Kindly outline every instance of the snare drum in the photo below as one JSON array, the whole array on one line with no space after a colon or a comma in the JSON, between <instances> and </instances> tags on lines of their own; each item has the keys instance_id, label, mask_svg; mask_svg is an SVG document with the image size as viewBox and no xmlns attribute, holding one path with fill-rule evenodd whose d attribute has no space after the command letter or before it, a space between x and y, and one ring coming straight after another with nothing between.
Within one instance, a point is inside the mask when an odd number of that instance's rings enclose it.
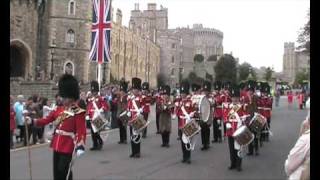
<instances>
[{"instance_id":1,"label":"snare drum","mask_svg":"<svg viewBox=\"0 0 320 180\"><path fill-rule=\"evenodd\" d=\"M236 130L233 134L234 135L232 135L238 144L241 145L245 146L249 144L253 141L254 137L254 135L246 126L242 126Z\"/></svg>"},{"instance_id":2,"label":"snare drum","mask_svg":"<svg viewBox=\"0 0 320 180\"><path fill-rule=\"evenodd\" d=\"M196 133L198 133L201 129L198 123L194 120L191 121L185 125L182 129L182 132L189 138L193 137Z\"/></svg>"},{"instance_id":3,"label":"snare drum","mask_svg":"<svg viewBox=\"0 0 320 180\"><path fill-rule=\"evenodd\" d=\"M249 126L250 130L255 132L257 133L261 132L261 131L264 127L266 123L267 122L265 117L258 113L255 113L254 117L251 120L249 124Z\"/></svg>"},{"instance_id":4,"label":"snare drum","mask_svg":"<svg viewBox=\"0 0 320 180\"><path fill-rule=\"evenodd\" d=\"M135 131L140 132L150 123L148 122L144 119L143 115L139 114L132 122L131 124Z\"/></svg>"},{"instance_id":5,"label":"snare drum","mask_svg":"<svg viewBox=\"0 0 320 180\"><path fill-rule=\"evenodd\" d=\"M200 120L206 123L210 123L208 124L212 123L207 121L209 121L210 113L210 102L206 96L204 95L193 95L191 98L192 103L196 106L198 111L200 115Z\"/></svg>"},{"instance_id":6,"label":"snare drum","mask_svg":"<svg viewBox=\"0 0 320 180\"><path fill-rule=\"evenodd\" d=\"M119 116L119 119L124 126L126 126L130 118L127 114L127 111L122 112Z\"/></svg>"},{"instance_id":7,"label":"snare drum","mask_svg":"<svg viewBox=\"0 0 320 180\"><path fill-rule=\"evenodd\" d=\"M106 118L105 117L104 113L100 112L101 113L97 112L94 115L93 120L92 118L91 124L93 128L93 130L95 133L99 131L104 128L104 127L108 122Z\"/></svg>"}]
</instances>

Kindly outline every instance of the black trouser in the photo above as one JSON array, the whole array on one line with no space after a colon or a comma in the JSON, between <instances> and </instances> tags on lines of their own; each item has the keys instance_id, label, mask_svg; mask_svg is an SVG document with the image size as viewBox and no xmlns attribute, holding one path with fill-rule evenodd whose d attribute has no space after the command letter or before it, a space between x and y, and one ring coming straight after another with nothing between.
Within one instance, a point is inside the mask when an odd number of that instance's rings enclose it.
<instances>
[{"instance_id":1,"label":"black trouser","mask_svg":"<svg viewBox=\"0 0 320 180\"><path fill-rule=\"evenodd\" d=\"M182 138L179 140L181 141L181 145L183 154L183 160L190 160L191 156L191 151L188 151L185 146L185 145L182 140ZM182 137L182 131L180 130L177 132L179 133L179 137Z\"/></svg>"},{"instance_id":2,"label":"black trouser","mask_svg":"<svg viewBox=\"0 0 320 180\"><path fill-rule=\"evenodd\" d=\"M165 131L161 133L162 139L162 144L165 145L169 145L170 133L171 132Z\"/></svg>"},{"instance_id":3,"label":"black trouser","mask_svg":"<svg viewBox=\"0 0 320 180\"><path fill-rule=\"evenodd\" d=\"M257 154L259 151L259 144L260 132L259 134L255 132L253 132L254 136L254 140L250 143L248 148L249 150L249 154L253 154L253 152L254 150Z\"/></svg>"},{"instance_id":4,"label":"black trouser","mask_svg":"<svg viewBox=\"0 0 320 180\"><path fill-rule=\"evenodd\" d=\"M222 122L221 118L214 118L213 123L213 138L216 143L218 140L222 140L222 138L221 129L219 128L223 128L221 126ZM220 124L218 124L217 120L219 119L220 120Z\"/></svg>"},{"instance_id":5,"label":"black trouser","mask_svg":"<svg viewBox=\"0 0 320 180\"><path fill-rule=\"evenodd\" d=\"M127 140L127 131L126 126L124 126L122 122L118 119L119 134L120 138L120 142L123 142Z\"/></svg>"},{"instance_id":6,"label":"black trouser","mask_svg":"<svg viewBox=\"0 0 320 180\"><path fill-rule=\"evenodd\" d=\"M117 128L118 123L117 122L118 120L117 115L117 111L111 111L111 127L112 129Z\"/></svg>"},{"instance_id":7,"label":"black trouser","mask_svg":"<svg viewBox=\"0 0 320 180\"><path fill-rule=\"evenodd\" d=\"M156 113L156 124L157 132L159 132L159 121L160 113Z\"/></svg>"},{"instance_id":8,"label":"black trouser","mask_svg":"<svg viewBox=\"0 0 320 180\"><path fill-rule=\"evenodd\" d=\"M203 147L209 147L210 141L210 127L207 123L201 122L200 127L201 125L201 138Z\"/></svg>"},{"instance_id":9,"label":"black trouser","mask_svg":"<svg viewBox=\"0 0 320 180\"><path fill-rule=\"evenodd\" d=\"M54 180L66 180L66 178L68 171L70 163L72 158L72 154L61 153L59 152L54 151L53 154L53 172ZM68 179L70 180L74 179L72 177L72 171L70 171L70 174Z\"/></svg>"},{"instance_id":10,"label":"black trouser","mask_svg":"<svg viewBox=\"0 0 320 180\"><path fill-rule=\"evenodd\" d=\"M32 135L33 139L33 142L34 144L38 142L37 141L42 139L43 137L44 131L44 127L37 127L33 126L32 134L33 136Z\"/></svg>"},{"instance_id":11,"label":"black trouser","mask_svg":"<svg viewBox=\"0 0 320 180\"><path fill-rule=\"evenodd\" d=\"M13 142L13 138L14 130L10 130L10 148L13 148L14 144Z\"/></svg>"},{"instance_id":12,"label":"black trouser","mask_svg":"<svg viewBox=\"0 0 320 180\"><path fill-rule=\"evenodd\" d=\"M149 113L143 113L143 116L146 121L148 121L148 117ZM146 137L147 133L147 127L145 127L143 131L143 135L141 136Z\"/></svg>"},{"instance_id":13,"label":"black trouser","mask_svg":"<svg viewBox=\"0 0 320 180\"><path fill-rule=\"evenodd\" d=\"M231 167L240 168L241 166L242 160L238 155L238 151L240 150L236 150L234 147L234 138L231 136L229 136L228 139L229 151L230 155Z\"/></svg>"},{"instance_id":14,"label":"black trouser","mask_svg":"<svg viewBox=\"0 0 320 180\"><path fill-rule=\"evenodd\" d=\"M132 155L140 154L140 146L141 142L137 143L137 144L132 141L131 137L129 138L131 139L131 143ZM131 136L133 135L132 128L130 125L130 135ZM138 137L138 139L141 139L141 136L139 132Z\"/></svg>"},{"instance_id":15,"label":"black trouser","mask_svg":"<svg viewBox=\"0 0 320 180\"><path fill-rule=\"evenodd\" d=\"M16 127L20 130L20 134L16 137L21 139L19 140L22 141L24 139L25 135L25 126L23 125L19 125Z\"/></svg>"},{"instance_id":16,"label":"black trouser","mask_svg":"<svg viewBox=\"0 0 320 180\"><path fill-rule=\"evenodd\" d=\"M101 147L103 145L103 141L101 137L100 138L100 134L99 131L95 133L94 132L91 124L90 126L91 134L93 145L94 148Z\"/></svg>"}]
</instances>

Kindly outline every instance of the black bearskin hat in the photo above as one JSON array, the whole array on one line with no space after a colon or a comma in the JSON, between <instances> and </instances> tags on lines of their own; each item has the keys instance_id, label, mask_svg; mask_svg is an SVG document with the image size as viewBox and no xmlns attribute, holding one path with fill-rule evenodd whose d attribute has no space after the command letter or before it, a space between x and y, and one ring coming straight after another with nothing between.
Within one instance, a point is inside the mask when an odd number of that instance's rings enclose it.
<instances>
[{"instance_id":1,"label":"black bearskin hat","mask_svg":"<svg viewBox=\"0 0 320 180\"><path fill-rule=\"evenodd\" d=\"M229 81L225 81L227 82L224 82L222 86L224 86L222 88L229 90L230 90L231 86L231 82Z\"/></svg>"},{"instance_id":2,"label":"black bearskin hat","mask_svg":"<svg viewBox=\"0 0 320 180\"><path fill-rule=\"evenodd\" d=\"M142 82L142 90L149 90L149 83L148 82L144 82L143 84Z\"/></svg>"},{"instance_id":3,"label":"black bearskin hat","mask_svg":"<svg viewBox=\"0 0 320 180\"><path fill-rule=\"evenodd\" d=\"M211 82L207 81L206 80L203 84L203 91L209 91L210 93L211 89Z\"/></svg>"},{"instance_id":4,"label":"black bearskin hat","mask_svg":"<svg viewBox=\"0 0 320 180\"><path fill-rule=\"evenodd\" d=\"M200 90L201 86L197 84L192 84L191 89L192 87L192 92L194 92Z\"/></svg>"},{"instance_id":5,"label":"black bearskin hat","mask_svg":"<svg viewBox=\"0 0 320 180\"><path fill-rule=\"evenodd\" d=\"M189 94L189 90L190 86L188 82L183 82L182 84L181 82L180 90L180 94L185 93L185 94Z\"/></svg>"},{"instance_id":6,"label":"black bearskin hat","mask_svg":"<svg viewBox=\"0 0 320 180\"><path fill-rule=\"evenodd\" d=\"M162 91L163 89L163 85L159 85L158 88L158 92Z\"/></svg>"},{"instance_id":7,"label":"black bearskin hat","mask_svg":"<svg viewBox=\"0 0 320 180\"><path fill-rule=\"evenodd\" d=\"M270 91L270 87L268 83L267 82L263 82L261 86L261 92L266 93L268 93L269 95Z\"/></svg>"},{"instance_id":8,"label":"black bearskin hat","mask_svg":"<svg viewBox=\"0 0 320 180\"><path fill-rule=\"evenodd\" d=\"M214 90L221 90L221 82L220 81L216 81L215 83L214 81Z\"/></svg>"},{"instance_id":9,"label":"black bearskin hat","mask_svg":"<svg viewBox=\"0 0 320 180\"><path fill-rule=\"evenodd\" d=\"M165 94L169 96L170 96L171 90L170 86L169 85L165 85L164 87L163 85L163 94Z\"/></svg>"},{"instance_id":10,"label":"black bearskin hat","mask_svg":"<svg viewBox=\"0 0 320 180\"><path fill-rule=\"evenodd\" d=\"M128 86L129 85L125 82L124 81L120 82L120 91L122 91L127 92Z\"/></svg>"},{"instance_id":11,"label":"black bearskin hat","mask_svg":"<svg viewBox=\"0 0 320 180\"><path fill-rule=\"evenodd\" d=\"M254 91L254 90L256 86L256 82L252 80L248 80L250 81L247 81L247 86L248 90L253 91Z\"/></svg>"},{"instance_id":12,"label":"black bearskin hat","mask_svg":"<svg viewBox=\"0 0 320 180\"><path fill-rule=\"evenodd\" d=\"M93 92L99 92L99 85L97 81L93 80L92 82L91 80L90 91Z\"/></svg>"},{"instance_id":13,"label":"black bearskin hat","mask_svg":"<svg viewBox=\"0 0 320 180\"><path fill-rule=\"evenodd\" d=\"M136 89L141 90L141 79L139 78L134 77L134 79L133 77L131 82L132 84L132 89Z\"/></svg>"},{"instance_id":14,"label":"black bearskin hat","mask_svg":"<svg viewBox=\"0 0 320 180\"><path fill-rule=\"evenodd\" d=\"M237 85L235 84L234 83L230 89L230 93L232 97L240 97L240 87Z\"/></svg>"},{"instance_id":15,"label":"black bearskin hat","mask_svg":"<svg viewBox=\"0 0 320 180\"><path fill-rule=\"evenodd\" d=\"M73 76L68 74L64 74L60 79L58 83L59 95L63 98L70 98L76 100L80 99L79 98L80 93L79 86L77 79Z\"/></svg>"}]
</instances>

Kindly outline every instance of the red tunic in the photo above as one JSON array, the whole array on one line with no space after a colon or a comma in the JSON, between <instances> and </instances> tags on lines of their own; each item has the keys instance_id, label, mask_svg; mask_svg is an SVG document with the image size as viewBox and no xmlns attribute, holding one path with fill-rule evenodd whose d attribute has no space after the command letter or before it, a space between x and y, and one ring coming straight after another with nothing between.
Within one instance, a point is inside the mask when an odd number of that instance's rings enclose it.
<instances>
[{"instance_id":1,"label":"red tunic","mask_svg":"<svg viewBox=\"0 0 320 180\"><path fill-rule=\"evenodd\" d=\"M89 100L87 107L87 114L88 114L90 119L92 120L93 114L94 116L95 108L93 104L93 100L94 100L98 108L101 109L101 107L104 111L108 111L109 109L109 107L105 100L100 96L95 97L90 99Z\"/></svg>"},{"instance_id":2,"label":"red tunic","mask_svg":"<svg viewBox=\"0 0 320 180\"><path fill-rule=\"evenodd\" d=\"M150 107L152 100L152 96L150 95L142 95L141 98L142 96L143 105L144 103L143 109L144 113L148 113L146 114L150 113Z\"/></svg>"},{"instance_id":3,"label":"red tunic","mask_svg":"<svg viewBox=\"0 0 320 180\"><path fill-rule=\"evenodd\" d=\"M214 96L216 106L214 110L214 117L217 118L222 118L223 113L222 112L222 99L218 93L215 97Z\"/></svg>"},{"instance_id":4,"label":"red tunic","mask_svg":"<svg viewBox=\"0 0 320 180\"><path fill-rule=\"evenodd\" d=\"M238 128L238 123L242 123L238 121L240 120L238 120L233 118L231 118L230 114L227 118L226 123L230 123L231 124L231 128L226 130L225 135L226 136L231 137L233 134ZM245 114L243 108L243 106L241 106L241 107L237 112L237 113L239 116L240 117L244 115ZM229 114L229 113L231 109L229 108L227 113Z\"/></svg>"},{"instance_id":5,"label":"red tunic","mask_svg":"<svg viewBox=\"0 0 320 180\"><path fill-rule=\"evenodd\" d=\"M133 103L133 101L135 101L137 106L138 110L142 107L144 106L144 101L143 101L141 96L139 95L137 96L131 96L128 101L127 110L127 111L131 113L131 118L129 119L132 119L128 122L132 122L135 118L136 120L137 114L138 114L136 109Z\"/></svg>"},{"instance_id":6,"label":"red tunic","mask_svg":"<svg viewBox=\"0 0 320 180\"><path fill-rule=\"evenodd\" d=\"M266 96L265 96L261 99L263 99L263 111L262 115L267 118L270 118L271 116L271 115L272 99Z\"/></svg>"},{"instance_id":7,"label":"red tunic","mask_svg":"<svg viewBox=\"0 0 320 180\"><path fill-rule=\"evenodd\" d=\"M12 106L10 106L10 131L14 130L16 128L15 113L15 112Z\"/></svg>"},{"instance_id":8,"label":"red tunic","mask_svg":"<svg viewBox=\"0 0 320 180\"><path fill-rule=\"evenodd\" d=\"M52 111L47 117L40 119L34 122L36 126L44 126L47 124L56 120L62 119L58 125L57 124L56 130L61 130L69 133L73 133L75 135L75 139L69 136L63 135L56 133L54 133L52 141L50 146L54 151L63 153L72 154L75 145L74 140L77 144L82 141L85 143L86 137L86 131L85 114L85 110L75 106L76 110L73 111L69 110L70 112L74 112L74 115L63 118L60 118L64 115L66 115L64 112L65 108L62 106L58 106L56 110Z\"/></svg>"},{"instance_id":9,"label":"red tunic","mask_svg":"<svg viewBox=\"0 0 320 180\"><path fill-rule=\"evenodd\" d=\"M190 115L190 113L196 113L196 110L192 104L192 102L190 98L185 98L187 99L182 99L179 108L178 108L176 113L178 118L178 128L180 129L184 127L186 123L186 118L182 110L182 107L184 107L187 113Z\"/></svg>"}]
</instances>

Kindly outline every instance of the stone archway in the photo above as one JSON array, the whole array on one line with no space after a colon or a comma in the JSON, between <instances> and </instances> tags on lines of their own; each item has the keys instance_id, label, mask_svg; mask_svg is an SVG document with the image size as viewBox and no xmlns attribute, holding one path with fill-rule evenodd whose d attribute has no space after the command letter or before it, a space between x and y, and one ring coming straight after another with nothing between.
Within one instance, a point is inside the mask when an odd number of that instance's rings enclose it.
<instances>
[{"instance_id":1,"label":"stone archway","mask_svg":"<svg viewBox=\"0 0 320 180\"><path fill-rule=\"evenodd\" d=\"M10 43L10 77L21 77L25 79L29 76L27 75L30 74L31 60L31 51L28 45L24 42L20 40L11 40Z\"/></svg>"}]
</instances>

